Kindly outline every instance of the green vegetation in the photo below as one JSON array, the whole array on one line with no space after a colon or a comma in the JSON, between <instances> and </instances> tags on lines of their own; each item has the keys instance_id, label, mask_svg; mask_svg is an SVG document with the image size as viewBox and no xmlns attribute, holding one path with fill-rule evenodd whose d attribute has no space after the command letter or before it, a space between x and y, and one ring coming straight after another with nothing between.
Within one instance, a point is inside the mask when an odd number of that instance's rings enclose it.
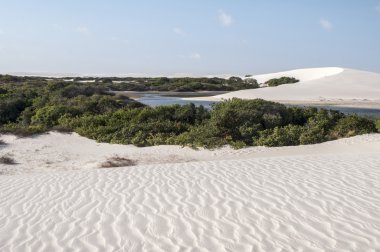
<instances>
[{"instance_id":1,"label":"green vegetation","mask_svg":"<svg viewBox=\"0 0 380 252\"><path fill-rule=\"evenodd\" d=\"M280 77L282 78L277 78L271 79L264 83L266 84L270 87L274 87L285 84L291 84L299 82L300 81L292 77Z\"/></svg>"},{"instance_id":2,"label":"green vegetation","mask_svg":"<svg viewBox=\"0 0 380 252\"><path fill-rule=\"evenodd\" d=\"M110 79L104 80L99 80L106 86L115 90L144 91L172 91L181 92L204 91L234 91L244 89L248 89L259 88L257 81L253 79L244 80L238 77L232 77L228 79L216 78L171 78L162 77L158 78L126 78L119 80Z\"/></svg>"},{"instance_id":3,"label":"green vegetation","mask_svg":"<svg viewBox=\"0 0 380 252\"><path fill-rule=\"evenodd\" d=\"M211 110L191 104L182 106L177 105L154 107L147 107L124 96L115 95L108 92L108 87L102 84L90 83L75 83L58 80L25 79L20 80L7 77L8 82L3 81L0 85L0 132L6 132L24 136L41 133L51 130L58 130L64 132L74 131L83 136L102 142L147 146L165 144L175 144L184 146L214 148L229 144L236 148L255 145L276 146L311 144L361 134L376 132L376 125L374 121L354 115L347 116L336 111L312 108L288 107L281 104L258 99L254 100L233 99L220 103L214 104ZM229 80L239 82L238 78Z\"/></svg>"},{"instance_id":4,"label":"green vegetation","mask_svg":"<svg viewBox=\"0 0 380 252\"><path fill-rule=\"evenodd\" d=\"M56 81L56 82L90 84L91 82L93 88L101 88L106 90L123 91L171 91L182 92L205 91L234 91L244 89L250 89L259 88L258 82L254 79L250 78L244 80L238 77L232 77L228 79L218 78L191 78L187 77L179 78L158 77L154 78L136 78L132 77L120 78L115 77L95 78L85 78L78 77L74 78L60 78L50 79ZM37 77L19 77L7 75L0 75L0 83L19 83L17 84L28 82L46 82L47 78ZM4 91L0 88L0 95ZM70 90L65 91L70 93Z\"/></svg>"},{"instance_id":5,"label":"green vegetation","mask_svg":"<svg viewBox=\"0 0 380 252\"><path fill-rule=\"evenodd\" d=\"M88 84L72 83L60 81L50 81L35 79L20 80L7 77L6 79L11 79L10 83L4 82L4 78L0 78L3 83L0 83L0 87L2 91L0 95L0 126L1 132L8 132L23 136L44 132L55 127L59 127L58 120L63 116L69 116L73 117L85 115L97 114L101 114L129 107L142 107L143 105L124 96L111 94L107 92L107 88L92 85ZM61 126L60 130L64 130Z\"/></svg>"}]
</instances>

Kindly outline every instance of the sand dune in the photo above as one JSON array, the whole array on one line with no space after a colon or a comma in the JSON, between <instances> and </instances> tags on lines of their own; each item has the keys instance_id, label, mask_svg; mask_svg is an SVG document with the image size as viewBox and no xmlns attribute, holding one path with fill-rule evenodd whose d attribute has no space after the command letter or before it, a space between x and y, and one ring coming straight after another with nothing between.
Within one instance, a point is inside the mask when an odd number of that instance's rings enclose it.
<instances>
[{"instance_id":1,"label":"sand dune","mask_svg":"<svg viewBox=\"0 0 380 252\"><path fill-rule=\"evenodd\" d=\"M71 134L63 134L55 132L50 133L28 138L20 138L10 135L0 135L0 138L8 144L4 146L0 146L0 156L8 156L15 159L16 165L7 166L0 164L0 174L7 175L61 171L92 169L99 168L105 162L111 158L116 156L133 160L138 165L177 163L182 163L198 161L232 160L237 159L246 159L256 157L271 157L295 155L328 154L368 153L369 149L370 151L380 153L380 134L358 136L356 137L314 145L281 147L276 148L258 147L252 147L236 150L229 147L225 147L214 150L205 150L207 149L195 150L187 147L173 146L157 146L141 148L131 145L122 145L101 143L82 137L75 133ZM351 148L354 142L356 148Z\"/></svg>"},{"instance_id":2,"label":"sand dune","mask_svg":"<svg viewBox=\"0 0 380 252\"><path fill-rule=\"evenodd\" d=\"M313 68L309 69L300 69L291 71L269 74L253 76L260 84L272 78L278 78L283 76L294 77L301 81L298 83L257 89L243 90L228 93L211 97L207 97L199 98L199 100L220 100L234 98L251 99L260 98L273 101L293 103L315 103L313 102L326 103L348 104L362 103L375 104L380 107L380 74L358 70L339 68Z\"/></svg>"},{"instance_id":3,"label":"sand dune","mask_svg":"<svg viewBox=\"0 0 380 252\"><path fill-rule=\"evenodd\" d=\"M240 150L234 154L229 148L214 152L217 160L221 156L232 160L227 160L145 165L113 169L86 169L78 171L68 171L0 176L0 251L380 251L380 158L378 154L380 149L380 134L374 134L339 140L318 145L263 149L255 152L252 148ZM83 139L75 135L62 135L55 133L42 137L62 140L55 145L71 146L75 151L78 147L71 141L77 138L80 143ZM82 149L97 145L91 140ZM12 142L0 151L12 148ZM110 147L100 146L107 153ZM64 151L60 154L50 153L50 155L65 155ZM86 154L83 149L78 155ZM37 139L23 139L32 142Z\"/></svg>"},{"instance_id":4,"label":"sand dune","mask_svg":"<svg viewBox=\"0 0 380 252\"><path fill-rule=\"evenodd\" d=\"M333 67L327 67L323 68L313 68L299 69L274 73L266 74L255 75L249 78L251 78L257 79L258 83L264 83L269 80L275 78L279 78L284 76L293 77L303 82L305 81L309 81L316 80L328 77L339 74L340 74L345 71L344 70L343 68Z\"/></svg>"},{"instance_id":5,"label":"sand dune","mask_svg":"<svg viewBox=\"0 0 380 252\"><path fill-rule=\"evenodd\" d=\"M1 200L0 205L0 251L327 251L380 251L380 182L379 155L358 155L344 156L328 155L298 157L251 159L252 160L207 162L167 165L143 166L118 169L52 173L37 175L0 177Z\"/></svg>"}]
</instances>

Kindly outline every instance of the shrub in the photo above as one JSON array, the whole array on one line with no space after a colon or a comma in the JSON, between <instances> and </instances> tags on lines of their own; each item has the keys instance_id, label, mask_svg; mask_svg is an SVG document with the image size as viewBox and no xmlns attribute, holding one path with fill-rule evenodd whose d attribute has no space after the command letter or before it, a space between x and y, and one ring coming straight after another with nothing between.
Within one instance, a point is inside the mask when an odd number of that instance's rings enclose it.
<instances>
[{"instance_id":1,"label":"shrub","mask_svg":"<svg viewBox=\"0 0 380 252\"><path fill-rule=\"evenodd\" d=\"M293 123L291 124L300 125L305 125L311 117L313 117L318 113L318 109L314 107L289 107L288 110L289 113L291 118L290 121Z\"/></svg>"},{"instance_id":2,"label":"shrub","mask_svg":"<svg viewBox=\"0 0 380 252\"><path fill-rule=\"evenodd\" d=\"M11 97L7 98L1 98L0 103L0 125L5 124L11 122L15 122L22 111L26 108L27 104L25 100L19 97Z\"/></svg>"},{"instance_id":3,"label":"shrub","mask_svg":"<svg viewBox=\"0 0 380 252\"><path fill-rule=\"evenodd\" d=\"M265 82L269 87L274 87L285 84L290 84L299 82L300 81L292 77L280 77L282 78L277 78L271 79Z\"/></svg>"},{"instance_id":4,"label":"shrub","mask_svg":"<svg viewBox=\"0 0 380 252\"><path fill-rule=\"evenodd\" d=\"M253 89L258 88L260 87L256 79L248 78L244 80L244 83L251 86L250 88Z\"/></svg>"},{"instance_id":5,"label":"shrub","mask_svg":"<svg viewBox=\"0 0 380 252\"><path fill-rule=\"evenodd\" d=\"M376 127L379 133L380 133L380 118L378 119L377 119L376 123Z\"/></svg>"},{"instance_id":6,"label":"shrub","mask_svg":"<svg viewBox=\"0 0 380 252\"><path fill-rule=\"evenodd\" d=\"M69 114L70 113L70 109L68 107L60 105L49 105L51 106L46 106L41 108L36 111L34 116L32 116L31 120L32 124L43 125L49 128L54 126L58 124L58 119L65 114Z\"/></svg>"},{"instance_id":7,"label":"shrub","mask_svg":"<svg viewBox=\"0 0 380 252\"><path fill-rule=\"evenodd\" d=\"M0 129L0 133L6 133L13 134L20 137L28 137L33 135L40 134L46 132L46 128L40 125L35 125L27 126L25 127L19 124L13 123L5 125L1 128Z\"/></svg>"},{"instance_id":8,"label":"shrub","mask_svg":"<svg viewBox=\"0 0 380 252\"><path fill-rule=\"evenodd\" d=\"M75 84L71 84L61 89L59 89L59 95L66 98L71 98L79 96L91 96L95 94L105 94L105 90L101 88L92 86Z\"/></svg>"},{"instance_id":9,"label":"shrub","mask_svg":"<svg viewBox=\"0 0 380 252\"><path fill-rule=\"evenodd\" d=\"M357 135L372 133L376 132L377 131L375 123L371 120L366 118L360 117L356 115L352 115L340 119L332 130L330 134L332 139L335 139L345 137L349 137Z\"/></svg>"},{"instance_id":10,"label":"shrub","mask_svg":"<svg viewBox=\"0 0 380 252\"><path fill-rule=\"evenodd\" d=\"M299 141L300 139L300 144L305 145L310 144L314 144L321 143L325 141L329 140L329 138L326 134L326 130L322 128L316 127L309 127L305 126L300 136Z\"/></svg>"},{"instance_id":11,"label":"shrub","mask_svg":"<svg viewBox=\"0 0 380 252\"><path fill-rule=\"evenodd\" d=\"M288 125L284 127L277 127L273 129L268 129L260 132L260 137L256 140L255 141L256 145L263 146L273 147L278 146L290 146L299 145L300 143L299 139L302 132L302 128L301 126L293 125Z\"/></svg>"},{"instance_id":12,"label":"shrub","mask_svg":"<svg viewBox=\"0 0 380 252\"><path fill-rule=\"evenodd\" d=\"M189 146L193 148L204 147L211 149L222 146L227 144L227 138L220 137L218 129L214 125L205 124L201 125L192 127L187 131L181 134L175 138L175 144L185 146Z\"/></svg>"},{"instance_id":13,"label":"shrub","mask_svg":"<svg viewBox=\"0 0 380 252\"><path fill-rule=\"evenodd\" d=\"M243 132L239 130L244 124L246 127L263 128L261 129L272 128L278 126L283 126L287 120L288 114L286 107L282 104L266 101L260 99L252 100L243 100L234 98L234 99L229 100L222 103L215 104L211 113L210 123L214 125L218 129L219 135L225 138L230 136L233 141L242 140L245 138L242 134Z\"/></svg>"}]
</instances>

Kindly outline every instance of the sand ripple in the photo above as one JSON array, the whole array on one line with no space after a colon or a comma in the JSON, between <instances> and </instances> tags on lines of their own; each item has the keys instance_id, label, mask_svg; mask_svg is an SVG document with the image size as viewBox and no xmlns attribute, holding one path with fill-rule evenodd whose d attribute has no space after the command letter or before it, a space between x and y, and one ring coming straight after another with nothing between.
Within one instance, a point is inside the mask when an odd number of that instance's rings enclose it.
<instances>
[{"instance_id":1,"label":"sand ripple","mask_svg":"<svg viewBox=\"0 0 380 252\"><path fill-rule=\"evenodd\" d=\"M232 161L198 162L166 165L138 166L128 168L13 176L0 176L0 251L380 251L380 159L378 155L357 155L335 155L249 159Z\"/></svg>"}]
</instances>

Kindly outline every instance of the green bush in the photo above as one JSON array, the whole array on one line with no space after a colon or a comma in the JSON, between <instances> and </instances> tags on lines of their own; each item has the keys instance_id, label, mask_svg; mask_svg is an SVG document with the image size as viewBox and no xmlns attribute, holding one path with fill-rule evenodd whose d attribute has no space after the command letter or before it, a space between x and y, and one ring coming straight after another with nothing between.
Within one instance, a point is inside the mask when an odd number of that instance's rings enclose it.
<instances>
[{"instance_id":1,"label":"green bush","mask_svg":"<svg viewBox=\"0 0 380 252\"><path fill-rule=\"evenodd\" d=\"M247 130L255 134L254 129L261 129L272 128L285 125L289 117L288 112L285 106L280 104L259 99L253 100L243 100L234 98L230 100L220 103L214 105L211 114L210 123L218 129L219 136L224 138L229 137L234 141L247 139Z\"/></svg>"},{"instance_id":2,"label":"green bush","mask_svg":"<svg viewBox=\"0 0 380 252\"><path fill-rule=\"evenodd\" d=\"M304 145L311 144L315 144L324 142L329 140L329 136L327 134L325 129L324 128L316 127L311 127L307 126L305 127L304 127L299 139L300 144Z\"/></svg>"},{"instance_id":3,"label":"green bush","mask_svg":"<svg viewBox=\"0 0 380 252\"><path fill-rule=\"evenodd\" d=\"M31 119L31 123L35 125L43 125L49 128L54 126L57 125L58 121L60 117L66 114L70 114L74 111L70 111L70 109L65 106L59 105L51 105L49 106L43 107L37 110Z\"/></svg>"},{"instance_id":4,"label":"green bush","mask_svg":"<svg viewBox=\"0 0 380 252\"><path fill-rule=\"evenodd\" d=\"M277 78L271 79L265 82L269 87L274 87L285 84L291 84L299 82L300 81L292 77L280 77L282 78Z\"/></svg>"},{"instance_id":5,"label":"green bush","mask_svg":"<svg viewBox=\"0 0 380 252\"><path fill-rule=\"evenodd\" d=\"M260 88L260 87L256 79L250 78L248 78L244 80L244 83L251 86L250 88L252 89L259 88Z\"/></svg>"},{"instance_id":6,"label":"green bush","mask_svg":"<svg viewBox=\"0 0 380 252\"><path fill-rule=\"evenodd\" d=\"M15 122L22 112L27 106L27 101L26 101L21 97L9 97L7 98L2 98L0 101L0 126L3 124Z\"/></svg>"},{"instance_id":7,"label":"green bush","mask_svg":"<svg viewBox=\"0 0 380 252\"><path fill-rule=\"evenodd\" d=\"M175 144L185 146L189 146L193 148L204 147L210 149L220 147L228 143L227 137L220 137L218 130L214 125L203 124L201 125L192 127L187 131L179 135L175 139Z\"/></svg>"},{"instance_id":8,"label":"green bush","mask_svg":"<svg viewBox=\"0 0 380 252\"><path fill-rule=\"evenodd\" d=\"M256 145L261 146L275 147L276 146L290 146L299 145L300 143L300 136L303 130L301 126L295 125L291 125L291 124L284 127L276 127L273 129L268 129L260 132L260 137L256 140L254 141Z\"/></svg>"},{"instance_id":9,"label":"green bush","mask_svg":"<svg viewBox=\"0 0 380 252\"><path fill-rule=\"evenodd\" d=\"M372 133L373 133L377 131L375 123L371 120L366 118L360 117L356 115L352 115L340 119L332 130L330 134L332 139L336 139L345 137L349 137L357 135Z\"/></svg>"},{"instance_id":10,"label":"green bush","mask_svg":"<svg viewBox=\"0 0 380 252\"><path fill-rule=\"evenodd\" d=\"M43 133L47 131L48 130L44 127L40 125L34 125L25 127L19 124L15 123L9 123L0 128L0 133L4 133L13 134L17 136L24 137L26 137L34 135Z\"/></svg>"}]
</instances>

